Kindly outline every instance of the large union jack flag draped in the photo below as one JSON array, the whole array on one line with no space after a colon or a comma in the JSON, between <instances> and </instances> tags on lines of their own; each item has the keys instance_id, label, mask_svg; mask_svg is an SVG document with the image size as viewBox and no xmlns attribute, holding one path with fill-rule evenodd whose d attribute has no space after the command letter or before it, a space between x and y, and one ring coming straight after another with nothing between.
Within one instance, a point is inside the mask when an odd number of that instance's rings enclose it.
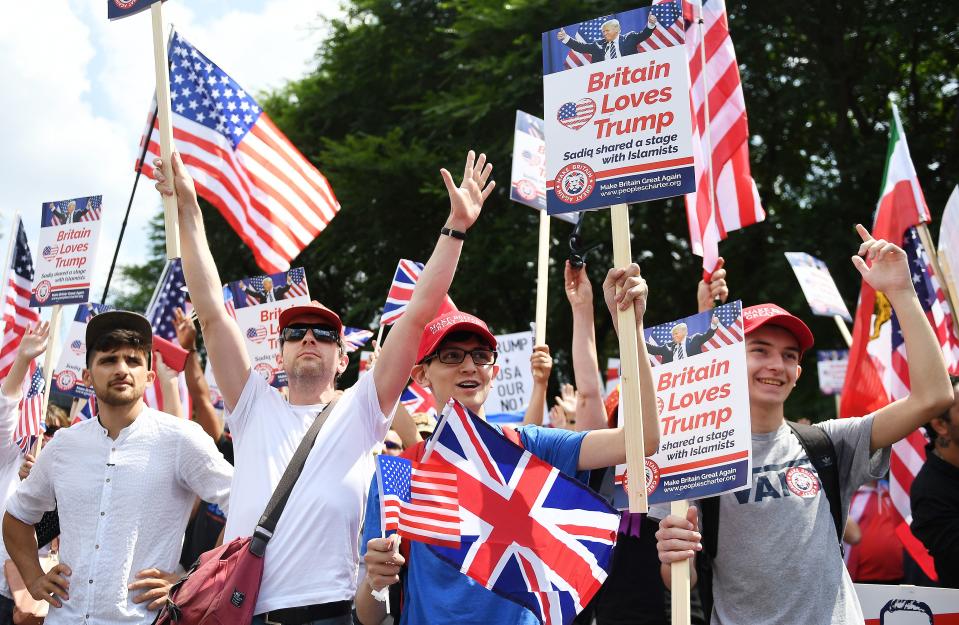
<instances>
[{"instance_id":1,"label":"large union jack flag draped","mask_svg":"<svg viewBox=\"0 0 959 625\"><path fill-rule=\"evenodd\" d=\"M531 610L544 624L570 623L606 580L620 515L589 488L505 438L498 430L454 403L424 452L424 460L436 465L446 464L456 473L461 520L461 545L458 549L429 545L436 555L488 589Z\"/></svg>"},{"instance_id":2,"label":"large union jack flag draped","mask_svg":"<svg viewBox=\"0 0 959 625\"><path fill-rule=\"evenodd\" d=\"M38 322L40 318L39 312L29 307L34 273L34 268L26 233L21 219L17 217L13 230L14 244L10 264L6 269L7 279L5 285L0 285L0 329L2 329L2 343L0 343L0 380L6 377L13 363L21 338L30 324Z\"/></svg>"},{"instance_id":3,"label":"large union jack flag draped","mask_svg":"<svg viewBox=\"0 0 959 625\"><path fill-rule=\"evenodd\" d=\"M415 286L424 267L422 263L401 259L398 264L381 317L380 324L384 326L393 324L402 316L411 300ZM447 294L438 315L457 310L451 299Z\"/></svg>"}]
</instances>

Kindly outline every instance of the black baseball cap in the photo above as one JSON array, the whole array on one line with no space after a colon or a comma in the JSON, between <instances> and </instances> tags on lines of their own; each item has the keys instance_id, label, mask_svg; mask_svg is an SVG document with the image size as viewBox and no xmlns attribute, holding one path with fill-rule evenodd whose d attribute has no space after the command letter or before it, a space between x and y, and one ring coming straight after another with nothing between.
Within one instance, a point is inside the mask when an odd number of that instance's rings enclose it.
<instances>
[{"instance_id":1,"label":"black baseball cap","mask_svg":"<svg viewBox=\"0 0 959 625\"><path fill-rule=\"evenodd\" d=\"M127 311L107 311L93 316L87 324L85 336L85 343L87 350L87 362L89 366L89 353L100 337L114 330L120 329L133 331L140 336L143 347L147 355L147 362L148 368L152 368L153 337L151 324L147 318L140 314Z\"/></svg>"}]
</instances>

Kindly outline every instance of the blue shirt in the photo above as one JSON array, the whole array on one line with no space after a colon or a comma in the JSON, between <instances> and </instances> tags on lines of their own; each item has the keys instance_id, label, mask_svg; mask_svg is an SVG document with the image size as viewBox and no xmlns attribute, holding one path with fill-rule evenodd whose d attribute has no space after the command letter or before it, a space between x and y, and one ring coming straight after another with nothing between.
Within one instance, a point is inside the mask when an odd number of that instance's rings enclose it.
<instances>
[{"instance_id":1,"label":"blue shirt","mask_svg":"<svg viewBox=\"0 0 959 625\"><path fill-rule=\"evenodd\" d=\"M523 607L488 590L433 554L424 543L409 541L410 550L404 585L404 601L400 625L472 625L487 625L491 623L504 623L520 625L539 625L539 619ZM517 428L524 448L561 471L584 482L588 479L589 472L577 472L581 444L586 433L535 426ZM380 504L375 481L370 489L360 550L365 554L367 541L381 536L380 519Z\"/></svg>"}]
</instances>

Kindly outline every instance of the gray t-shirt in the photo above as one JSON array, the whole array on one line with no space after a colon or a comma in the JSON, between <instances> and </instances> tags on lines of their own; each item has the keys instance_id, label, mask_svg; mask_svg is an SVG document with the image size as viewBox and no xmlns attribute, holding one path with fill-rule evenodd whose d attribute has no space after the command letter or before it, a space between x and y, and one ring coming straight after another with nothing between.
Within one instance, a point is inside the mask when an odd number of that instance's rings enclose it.
<instances>
[{"instance_id":1,"label":"gray t-shirt","mask_svg":"<svg viewBox=\"0 0 959 625\"><path fill-rule=\"evenodd\" d=\"M854 588L842 559L830 510L817 473L790 427L785 423L775 432L753 435L753 481L750 489L721 496L718 546L713 575L714 625L844 625L863 624L864 620ZM843 521L846 517L852 495L864 482L881 477L889 467L889 448L870 454L872 415L865 417L834 420L819 424L832 439L838 459Z\"/></svg>"}]
</instances>

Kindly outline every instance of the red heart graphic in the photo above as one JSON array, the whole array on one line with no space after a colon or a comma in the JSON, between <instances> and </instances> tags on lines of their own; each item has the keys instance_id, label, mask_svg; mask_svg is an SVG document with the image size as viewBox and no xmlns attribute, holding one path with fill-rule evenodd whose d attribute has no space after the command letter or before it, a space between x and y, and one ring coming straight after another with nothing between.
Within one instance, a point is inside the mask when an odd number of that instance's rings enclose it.
<instances>
[{"instance_id":1,"label":"red heart graphic","mask_svg":"<svg viewBox=\"0 0 959 625\"><path fill-rule=\"evenodd\" d=\"M557 120L565 126L577 130L589 122L595 113L596 109L596 102L589 98L584 98L576 102L567 102L562 105L557 113Z\"/></svg>"}]
</instances>

